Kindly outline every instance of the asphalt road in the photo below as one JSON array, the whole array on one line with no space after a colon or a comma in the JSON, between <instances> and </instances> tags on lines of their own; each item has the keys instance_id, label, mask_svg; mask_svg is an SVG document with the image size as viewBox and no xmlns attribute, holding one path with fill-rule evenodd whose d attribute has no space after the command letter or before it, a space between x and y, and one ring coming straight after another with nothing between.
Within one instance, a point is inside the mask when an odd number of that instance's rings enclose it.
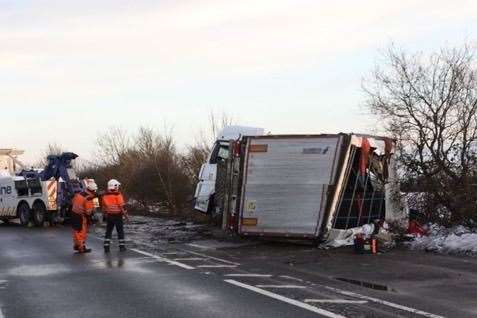
<instances>
[{"instance_id":1,"label":"asphalt road","mask_svg":"<svg viewBox=\"0 0 477 318\"><path fill-rule=\"evenodd\" d=\"M405 303L367 293L352 287L343 289L342 285L331 284L325 281L307 280L307 275L290 272L257 263L242 264L236 259L222 258L192 249L176 246L159 250L147 250L132 248L121 254L115 248L109 256L102 253L101 240L92 236L88 245L93 248L93 253L84 255L73 254L70 230L62 227L54 228L28 229L13 225L0 225L0 318L23 317L184 317L348 317L424 317L437 318L445 316L439 307L419 306L419 301Z\"/></svg>"}]
</instances>

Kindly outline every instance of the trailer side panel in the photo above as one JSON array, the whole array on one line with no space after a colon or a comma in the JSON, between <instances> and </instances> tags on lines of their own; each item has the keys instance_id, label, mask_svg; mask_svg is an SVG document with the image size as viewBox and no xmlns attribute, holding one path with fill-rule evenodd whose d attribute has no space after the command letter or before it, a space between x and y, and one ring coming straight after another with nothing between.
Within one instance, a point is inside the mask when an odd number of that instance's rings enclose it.
<instances>
[{"instance_id":1,"label":"trailer side panel","mask_svg":"<svg viewBox=\"0 0 477 318\"><path fill-rule=\"evenodd\" d=\"M316 237L325 211L329 185L334 185L340 144L343 139L343 135L318 135L316 136L280 136L252 138L248 138L246 161L244 167L244 182L240 212L241 216L239 230L240 234L300 237Z\"/></svg>"}]
</instances>

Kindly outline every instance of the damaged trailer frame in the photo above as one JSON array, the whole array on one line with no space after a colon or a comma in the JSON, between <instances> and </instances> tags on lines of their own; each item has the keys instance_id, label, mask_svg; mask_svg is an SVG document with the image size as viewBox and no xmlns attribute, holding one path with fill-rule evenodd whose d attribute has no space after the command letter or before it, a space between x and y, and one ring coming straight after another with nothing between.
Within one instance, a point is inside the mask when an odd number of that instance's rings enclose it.
<instances>
[{"instance_id":1,"label":"damaged trailer frame","mask_svg":"<svg viewBox=\"0 0 477 318\"><path fill-rule=\"evenodd\" d=\"M262 236L322 240L338 239L354 228L378 219L389 221L399 221L404 218L393 194L397 189L394 160L394 141L388 138L375 136L339 133L341 134L246 136L237 141L230 141L230 158L219 163L217 174L224 176L217 179L217 188L215 214L222 214L224 229L232 230L244 236Z\"/></svg>"}]
</instances>

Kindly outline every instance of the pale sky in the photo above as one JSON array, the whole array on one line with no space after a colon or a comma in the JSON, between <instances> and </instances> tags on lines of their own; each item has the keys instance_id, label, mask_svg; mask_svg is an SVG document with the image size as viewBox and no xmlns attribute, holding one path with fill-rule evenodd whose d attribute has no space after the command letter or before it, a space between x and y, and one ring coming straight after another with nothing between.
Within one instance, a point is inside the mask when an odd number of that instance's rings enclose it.
<instances>
[{"instance_id":1,"label":"pale sky","mask_svg":"<svg viewBox=\"0 0 477 318\"><path fill-rule=\"evenodd\" d=\"M362 108L365 97L361 89L362 78L368 75L379 60L381 51L393 42L407 50L426 52L477 40L477 1L455 0L348 1L294 0L183 0L148 1L144 0L85 0L79 1L57 0L0 0L0 70L1 148L16 147L27 151L26 160L31 160L39 155L49 143L57 143L85 158L91 158L97 135L113 125L133 131L140 125L162 129L165 123L171 126L180 146L193 142L201 128L207 125L207 119L211 111L224 112L236 118L239 124L258 126L274 133L370 132L374 125Z\"/></svg>"}]
</instances>

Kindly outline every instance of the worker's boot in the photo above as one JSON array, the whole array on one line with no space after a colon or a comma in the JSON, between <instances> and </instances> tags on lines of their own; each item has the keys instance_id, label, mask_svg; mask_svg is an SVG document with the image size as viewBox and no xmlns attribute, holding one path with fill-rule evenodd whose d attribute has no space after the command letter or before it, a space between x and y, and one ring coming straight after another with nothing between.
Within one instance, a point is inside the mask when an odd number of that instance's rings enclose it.
<instances>
[{"instance_id":1,"label":"worker's boot","mask_svg":"<svg viewBox=\"0 0 477 318\"><path fill-rule=\"evenodd\" d=\"M109 238L105 238L104 243L104 252L106 253L110 253L110 249L111 239Z\"/></svg>"},{"instance_id":2,"label":"worker's boot","mask_svg":"<svg viewBox=\"0 0 477 318\"><path fill-rule=\"evenodd\" d=\"M86 248L86 246L83 246L85 247L79 249L78 253L82 254L87 253L91 253L92 250L90 248Z\"/></svg>"},{"instance_id":3,"label":"worker's boot","mask_svg":"<svg viewBox=\"0 0 477 318\"><path fill-rule=\"evenodd\" d=\"M124 239L120 239L119 242L119 251L121 252L125 252L126 250L125 244L125 240Z\"/></svg>"}]
</instances>

